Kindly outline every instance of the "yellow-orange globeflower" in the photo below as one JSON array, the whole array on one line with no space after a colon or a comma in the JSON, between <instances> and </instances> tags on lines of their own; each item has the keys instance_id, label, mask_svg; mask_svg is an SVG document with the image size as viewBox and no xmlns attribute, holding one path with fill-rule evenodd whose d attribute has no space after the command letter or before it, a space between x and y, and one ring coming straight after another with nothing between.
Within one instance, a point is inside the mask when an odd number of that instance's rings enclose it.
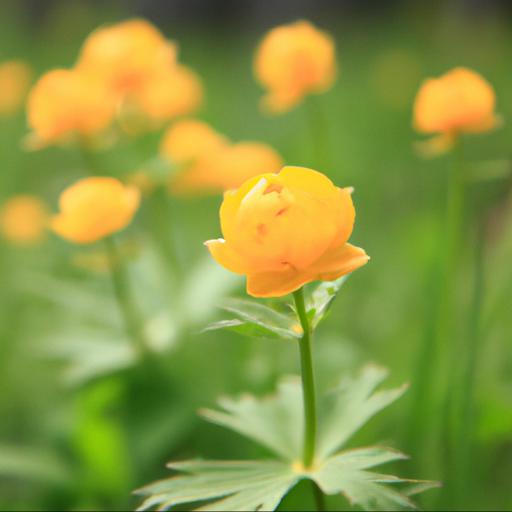
<instances>
[{"instance_id":1,"label":"yellow-orange globeflower","mask_svg":"<svg viewBox=\"0 0 512 512\"><path fill-rule=\"evenodd\" d=\"M120 95L128 94L139 90L147 81L151 79L153 74L174 65L176 57L176 46L167 40L153 25L142 19L133 19L127 21L99 28L90 34L83 45L77 66L102 78L113 91Z\"/></svg>"},{"instance_id":2,"label":"yellow-orange globeflower","mask_svg":"<svg viewBox=\"0 0 512 512\"><path fill-rule=\"evenodd\" d=\"M29 88L32 75L32 71L28 64L20 60L13 60L0 63L0 115L9 115L16 111L21 107Z\"/></svg>"},{"instance_id":3,"label":"yellow-orange globeflower","mask_svg":"<svg viewBox=\"0 0 512 512\"><path fill-rule=\"evenodd\" d=\"M200 160L199 164L188 168L177 174L172 184L172 191L183 193L218 193L240 187L248 178L265 173L274 173L279 171L283 164L282 158L274 149L265 144L257 142L241 142L225 146L220 150L209 154L207 158Z\"/></svg>"},{"instance_id":4,"label":"yellow-orange globeflower","mask_svg":"<svg viewBox=\"0 0 512 512\"><path fill-rule=\"evenodd\" d=\"M310 169L299 167L285 167L277 174L264 174L252 178L243 184L238 190L226 192L220 211L221 228L224 238L205 242L215 260L230 271L247 276L247 292L254 297L278 297L292 292L309 282L317 280L333 280L366 264L369 258L364 250L348 243L355 219L355 212L351 197L351 189L336 187L325 175Z\"/></svg>"},{"instance_id":5,"label":"yellow-orange globeflower","mask_svg":"<svg viewBox=\"0 0 512 512\"><path fill-rule=\"evenodd\" d=\"M123 229L129 224L138 208L140 200L140 192L136 187L122 184L119 180L109 177L90 177L81 180L68 188L61 194L59 202L60 212L52 219L51 226L53 231L65 239L78 244L85 244L94 242Z\"/></svg>"},{"instance_id":6,"label":"yellow-orange globeflower","mask_svg":"<svg viewBox=\"0 0 512 512\"><path fill-rule=\"evenodd\" d=\"M89 137L98 134L107 128L111 122L115 113L115 105L112 97L101 83L94 76L75 69L58 69L46 73L39 79L30 92L27 105L28 124L32 129L37 140L36 144L44 145L63 141L74 136Z\"/></svg>"},{"instance_id":7,"label":"yellow-orange globeflower","mask_svg":"<svg viewBox=\"0 0 512 512\"><path fill-rule=\"evenodd\" d=\"M180 166L195 163L203 156L228 144L228 139L224 136L216 131L209 125L205 122L194 119L183 119L175 123L167 130L162 139L160 147L160 154L174 164Z\"/></svg>"},{"instance_id":8,"label":"yellow-orange globeflower","mask_svg":"<svg viewBox=\"0 0 512 512\"><path fill-rule=\"evenodd\" d=\"M417 94L414 105L413 122L415 129L422 133L429 133L439 135L432 141L434 151L448 149L453 143L459 134L486 132L496 127L498 120L495 110L496 97L492 86L479 74L469 69L458 67L437 78L428 79L421 86Z\"/></svg>"},{"instance_id":9,"label":"yellow-orange globeflower","mask_svg":"<svg viewBox=\"0 0 512 512\"><path fill-rule=\"evenodd\" d=\"M267 91L267 95L263 99L263 107L270 112L278 113L287 111L301 102L305 95L312 93L320 93L329 89L333 84L336 73L336 58L335 45L331 36L325 32L318 29L307 21L298 21L294 23L274 28L265 36L258 49L255 57L254 68L255 76Z\"/></svg>"},{"instance_id":10,"label":"yellow-orange globeflower","mask_svg":"<svg viewBox=\"0 0 512 512\"><path fill-rule=\"evenodd\" d=\"M156 122L164 121L171 118L194 114L199 110L203 100L203 88L200 78L194 71L183 65L177 65L169 69L164 68L154 75L153 79L147 81L134 96L133 100L136 105L147 117Z\"/></svg>"},{"instance_id":11,"label":"yellow-orange globeflower","mask_svg":"<svg viewBox=\"0 0 512 512\"><path fill-rule=\"evenodd\" d=\"M4 204L0 210L0 231L4 238L13 244L23 246L35 245L43 241L46 236L49 218L49 210L45 203L36 196L28 195L18 195L11 198Z\"/></svg>"}]
</instances>

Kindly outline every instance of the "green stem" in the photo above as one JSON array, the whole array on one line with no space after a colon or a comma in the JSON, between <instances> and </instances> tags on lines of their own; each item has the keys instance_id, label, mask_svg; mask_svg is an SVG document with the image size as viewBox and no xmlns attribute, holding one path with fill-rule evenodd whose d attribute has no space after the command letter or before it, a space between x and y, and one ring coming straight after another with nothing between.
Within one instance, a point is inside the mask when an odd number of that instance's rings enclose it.
<instances>
[{"instance_id":1,"label":"green stem","mask_svg":"<svg viewBox=\"0 0 512 512\"><path fill-rule=\"evenodd\" d=\"M122 262L121 256L114 238L111 236L104 239L107 254L114 293L122 315L127 335L132 341L138 357L146 357L148 354L148 346L144 336L142 324L136 305L133 300L130 288L128 276Z\"/></svg>"},{"instance_id":2,"label":"green stem","mask_svg":"<svg viewBox=\"0 0 512 512\"><path fill-rule=\"evenodd\" d=\"M449 182L446 224L446 258L443 279L442 311L438 326L438 342L441 350L445 347L444 367L440 368L442 375L446 375L445 388L441 390L443 398L441 414L442 419L441 430L443 443L442 450L444 457L445 480L447 484L445 490L448 508L453 505L454 493L453 483L455 473L453 448L457 445L456 439L457 431L454 424L456 420L454 407L456 403L455 395L457 383L456 379L459 375L461 347L457 334L456 282L458 262L460 258L464 214L465 190L462 170L463 164L463 152L462 141L460 139L455 148L454 163L451 170Z\"/></svg>"},{"instance_id":3,"label":"green stem","mask_svg":"<svg viewBox=\"0 0 512 512\"><path fill-rule=\"evenodd\" d=\"M321 107L318 97L311 95L306 100L307 120L309 127L315 159L313 164L324 172L330 171L332 166L329 155L328 125L326 121L325 114Z\"/></svg>"},{"instance_id":4,"label":"green stem","mask_svg":"<svg viewBox=\"0 0 512 512\"><path fill-rule=\"evenodd\" d=\"M304 407L304 433L303 456L303 464L306 469L311 468L315 454L316 432L317 421L316 416L316 405L314 381L311 347L311 330L306 311L303 290L302 288L293 293L297 314L303 330L303 334L299 342L300 351L301 369L302 384Z\"/></svg>"},{"instance_id":5,"label":"green stem","mask_svg":"<svg viewBox=\"0 0 512 512\"><path fill-rule=\"evenodd\" d=\"M483 332L482 325L482 308L485 289L485 264L486 222L484 217L478 227L475 250L474 273L474 279L470 318L468 323L469 327L467 337L468 341L466 366L462 378L460 405L460 421L457 434L458 448L457 459L458 467L457 474L458 478L457 493L458 498L463 496L463 486L471 485L472 476L475 472L472 464L474 413L474 400L475 378L479 348Z\"/></svg>"}]
</instances>

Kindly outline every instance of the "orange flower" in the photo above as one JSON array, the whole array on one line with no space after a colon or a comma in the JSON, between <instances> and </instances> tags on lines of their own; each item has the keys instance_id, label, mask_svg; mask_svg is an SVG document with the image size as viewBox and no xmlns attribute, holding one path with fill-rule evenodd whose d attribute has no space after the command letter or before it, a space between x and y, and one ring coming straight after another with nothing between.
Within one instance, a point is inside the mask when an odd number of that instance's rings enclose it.
<instances>
[{"instance_id":1,"label":"orange flower","mask_svg":"<svg viewBox=\"0 0 512 512\"><path fill-rule=\"evenodd\" d=\"M57 69L44 74L34 86L29 95L27 108L28 112L28 122L37 140L34 146L60 142L72 136L89 137L106 129L112 120L115 111L113 99L107 92L100 82L91 75L75 70Z\"/></svg>"},{"instance_id":2,"label":"orange flower","mask_svg":"<svg viewBox=\"0 0 512 512\"><path fill-rule=\"evenodd\" d=\"M142 19L133 19L116 24L100 28L91 33L83 45L77 66L103 78L111 89L118 94L122 95L139 90L154 73L174 65L176 57L176 48L174 44L166 40L163 36L153 25Z\"/></svg>"},{"instance_id":3,"label":"orange flower","mask_svg":"<svg viewBox=\"0 0 512 512\"><path fill-rule=\"evenodd\" d=\"M22 105L29 88L32 75L32 71L29 66L25 62L18 60L14 60L0 63L0 115L8 115L13 113Z\"/></svg>"},{"instance_id":4,"label":"orange flower","mask_svg":"<svg viewBox=\"0 0 512 512\"><path fill-rule=\"evenodd\" d=\"M203 97L203 89L201 81L197 74L185 66L178 65L170 69L164 68L154 76L152 80L148 80L136 95L134 101L140 110L151 119L157 122L172 118L195 113L201 105Z\"/></svg>"},{"instance_id":5,"label":"orange flower","mask_svg":"<svg viewBox=\"0 0 512 512\"><path fill-rule=\"evenodd\" d=\"M205 122L193 119L186 119L177 122L170 127L164 135L160 148L160 154L174 164L180 166L195 163L203 156L222 147L228 143L228 139L217 132Z\"/></svg>"},{"instance_id":6,"label":"orange flower","mask_svg":"<svg viewBox=\"0 0 512 512\"><path fill-rule=\"evenodd\" d=\"M17 245L21 245L25 246L38 244L44 240L49 217L48 209L45 203L35 196L27 195L19 195L11 198L4 204L0 212L0 231L7 240Z\"/></svg>"},{"instance_id":7,"label":"orange flower","mask_svg":"<svg viewBox=\"0 0 512 512\"><path fill-rule=\"evenodd\" d=\"M323 92L329 89L334 82L336 71L335 45L330 35L317 29L310 23L306 21L299 21L294 23L277 27L272 30L265 36L258 49L255 57L254 70L256 76L260 83L268 90L268 94L263 100L263 106L268 110L275 113L287 111L300 103L306 94Z\"/></svg>"},{"instance_id":8,"label":"orange flower","mask_svg":"<svg viewBox=\"0 0 512 512\"><path fill-rule=\"evenodd\" d=\"M240 187L248 178L265 173L275 173L283 166L282 158L268 145L256 142L241 142L232 145L228 145L200 160L198 165L192 166L177 175L172 184L172 191L182 193L188 193L207 192L216 193Z\"/></svg>"},{"instance_id":9,"label":"orange flower","mask_svg":"<svg viewBox=\"0 0 512 512\"><path fill-rule=\"evenodd\" d=\"M139 205L140 195L138 189L132 186L126 186L116 179L108 177L91 177L80 180L62 193L59 201L60 213L53 218L51 225L53 231L62 237L74 243L85 244L97 241L126 227L131 221Z\"/></svg>"},{"instance_id":10,"label":"orange flower","mask_svg":"<svg viewBox=\"0 0 512 512\"><path fill-rule=\"evenodd\" d=\"M441 135L430 142L433 152L439 152L449 148L460 133L471 132L475 133L488 131L497 126L497 117L495 113L495 104L496 100L493 88L482 76L471 70L460 67L452 70L438 78L425 80L416 96L414 107L414 126L417 131L424 133L436 133Z\"/></svg>"},{"instance_id":11,"label":"orange flower","mask_svg":"<svg viewBox=\"0 0 512 512\"><path fill-rule=\"evenodd\" d=\"M313 170L299 167L285 167L277 174L263 174L246 181L238 190L226 192L220 211L221 226L224 238L205 242L215 260L230 271L247 276L247 292L254 297L278 297L292 292L309 282L316 280L332 280L350 272L365 264L369 259L364 250L347 243L353 229L355 214L350 190L337 188L325 175Z\"/></svg>"}]
</instances>

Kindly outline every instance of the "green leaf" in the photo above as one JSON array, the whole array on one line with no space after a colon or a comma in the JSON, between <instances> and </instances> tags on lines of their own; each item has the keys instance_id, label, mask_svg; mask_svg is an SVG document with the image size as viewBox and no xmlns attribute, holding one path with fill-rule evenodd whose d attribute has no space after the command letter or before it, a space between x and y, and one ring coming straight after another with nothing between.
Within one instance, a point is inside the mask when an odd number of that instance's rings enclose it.
<instances>
[{"instance_id":1,"label":"green leaf","mask_svg":"<svg viewBox=\"0 0 512 512\"><path fill-rule=\"evenodd\" d=\"M285 459L291 461L300 459L303 419L302 391L299 378L286 378L281 381L276 394L261 400L247 394L237 399L224 398L218 402L222 411L203 410L202 414L207 420L233 430L263 445ZM319 399L319 423L318 456L324 459L342 447L347 440L375 414L397 399L404 393L406 386L393 389L374 392L375 388L385 379L388 371L375 365L367 365L356 378L344 379L338 388Z\"/></svg>"},{"instance_id":2,"label":"green leaf","mask_svg":"<svg viewBox=\"0 0 512 512\"><path fill-rule=\"evenodd\" d=\"M279 383L277 393L262 400L257 399L251 395L247 394L237 399L225 398L218 401L222 411L218 411L207 409L201 411L201 415L209 421L235 431L253 440L269 449L276 454L289 461L297 460L300 456L302 433L302 394L300 382L297 378L284 379Z\"/></svg>"},{"instance_id":3,"label":"green leaf","mask_svg":"<svg viewBox=\"0 0 512 512\"><path fill-rule=\"evenodd\" d=\"M325 281L320 283L313 291L307 304L307 309L313 328L315 328L323 318L324 318L337 294L350 275L345 275L334 281Z\"/></svg>"},{"instance_id":4,"label":"green leaf","mask_svg":"<svg viewBox=\"0 0 512 512\"><path fill-rule=\"evenodd\" d=\"M70 469L56 454L45 449L34 447L25 447L9 445L0 445L0 477L17 478L24 480L33 480L40 481L51 484L62 484L69 483L71 477L70 473Z\"/></svg>"},{"instance_id":5,"label":"green leaf","mask_svg":"<svg viewBox=\"0 0 512 512\"><path fill-rule=\"evenodd\" d=\"M199 460L170 464L171 468L187 474L151 484L138 492L147 497L139 510L157 507L160 511L174 506L201 502L209 502L196 510L216 510L220 511L239 510L275 510L286 493L301 479L312 479L326 495L343 494L350 503L366 510L393 510L416 508L409 496L437 486L436 482L412 480L382 473L370 471L373 467L405 459L405 455L393 449L376 446L337 452L356 430L375 414L400 396L404 391L404 387L376 392L377 387L387 375L387 370L370 364L355 379L345 379L336 390L320 400L318 449L314 468L304 469L300 463L302 452L303 412L301 381L296 378L282 379L276 394L260 400L248 394L236 399L223 398L219 403L221 410L205 410L201 413L207 420L235 431L263 445L283 459L279 461L208 462Z\"/></svg>"},{"instance_id":6,"label":"green leaf","mask_svg":"<svg viewBox=\"0 0 512 512\"><path fill-rule=\"evenodd\" d=\"M413 502L405 495L397 490L389 488L386 484L395 484L411 482L415 481L394 476L366 471L368 469L386 463L406 458L402 453L387 448L381 447L371 447L346 451L331 457L315 472L311 476L326 495L342 493L352 505L357 505L366 510L391 510L416 508Z\"/></svg>"},{"instance_id":7,"label":"green leaf","mask_svg":"<svg viewBox=\"0 0 512 512\"><path fill-rule=\"evenodd\" d=\"M344 379L338 388L324 398L321 403L318 450L319 457L324 458L335 452L344 445L353 434L359 429L373 416L399 398L407 390L407 385L388 390L375 391L378 385L387 377L388 373L386 369L375 365L367 365L356 378Z\"/></svg>"},{"instance_id":8,"label":"green leaf","mask_svg":"<svg viewBox=\"0 0 512 512\"><path fill-rule=\"evenodd\" d=\"M207 330L226 328L237 330L243 334L251 336L262 336L267 338L292 339L294 340L300 338L301 331L294 316L284 314L262 304L248 300L236 299L225 300L221 305L221 308L235 315L236 319L215 323L208 327Z\"/></svg>"},{"instance_id":9,"label":"green leaf","mask_svg":"<svg viewBox=\"0 0 512 512\"><path fill-rule=\"evenodd\" d=\"M177 505L215 500L196 510L219 510L223 511L238 510L254 511L259 510L275 510L284 496L301 478L289 465L276 461L237 461L233 462L192 460L179 463L171 463L168 467L186 474L159 481L135 492L148 497L137 510L147 510L155 507L159 510L165 510Z\"/></svg>"},{"instance_id":10,"label":"green leaf","mask_svg":"<svg viewBox=\"0 0 512 512\"><path fill-rule=\"evenodd\" d=\"M272 330L258 324L247 322L237 319L230 320L222 320L211 324L202 330L205 332L224 329L225 330L231 330L238 333L252 338L281 339L281 336Z\"/></svg>"}]
</instances>

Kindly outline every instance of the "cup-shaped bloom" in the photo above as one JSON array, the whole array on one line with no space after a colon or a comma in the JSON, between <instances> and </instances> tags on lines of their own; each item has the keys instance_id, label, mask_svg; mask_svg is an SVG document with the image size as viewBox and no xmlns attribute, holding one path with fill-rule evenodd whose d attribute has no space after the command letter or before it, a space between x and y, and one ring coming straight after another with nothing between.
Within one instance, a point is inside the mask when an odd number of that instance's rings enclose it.
<instances>
[{"instance_id":1,"label":"cup-shaped bloom","mask_svg":"<svg viewBox=\"0 0 512 512\"><path fill-rule=\"evenodd\" d=\"M33 87L29 94L27 108L28 122L40 144L42 145L60 142L74 136L89 137L97 134L106 129L113 119L115 112L115 104L112 97L100 81L92 75L73 69L57 69L44 74Z\"/></svg>"},{"instance_id":2,"label":"cup-shaped bloom","mask_svg":"<svg viewBox=\"0 0 512 512\"><path fill-rule=\"evenodd\" d=\"M129 224L138 208L140 200L140 192L136 187L122 184L119 180L109 177L89 177L79 181L65 190L61 195L59 200L60 212L52 219L51 226L54 232L69 241L79 244L85 244L94 242L123 229Z\"/></svg>"},{"instance_id":3,"label":"cup-shaped bloom","mask_svg":"<svg viewBox=\"0 0 512 512\"><path fill-rule=\"evenodd\" d=\"M30 195L18 195L11 198L4 204L0 210L0 231L4 238L13 244L23 246L35 245L43 241L46 236L49 218L49 212L46 204L37 197Z\"/></svg>"},{"instance_id":4,"label":"cup-shaped bloom","mask_svg":"<svg viewBox=\"0 0 512 512\"><path fill-rule=\"evenodd\" d=\"M230 271L247 276L247 292L254 297L278 297L294 291L309 282L317 280L332 280L350 272L365 264L369 259L364 250L347 243L353 229L355 212L351 197L351 189L336 187L325 175L310 169L298 167L285 167L277 174L263 174L246 181L238 190L226 192L220 211L220 217L223 239L212 240L205 242L215 260Z\"/></svg>"},{"instance_id":5,"label":"cup-shaped bloom","mask_svg":"<svg viewBox=\"0 0 512 512\"><path fill-rule=\"evenodd\" d=\"M239 188L247 179L265 173L274 173L279 171L283 164L282 158L274 149L263 143L247 141L224 146L219 150L210 152L204 157L199 160L197 164L189 167L176 175L171 187L172 192L191 194L198 193L221 193L227 190Z\"/></svg>"},{"instance_id":6,"label":"cup-shaped bloom","mask_svg":"<svg viewBox=\"0 0 512 512\"><path fill-rule=\"evenodd\" d=\"M497 122L495 107L496 100L493 88L482 76L471 70L460 67L452 70L439 77L426 80L421 86L417 94L414 105L414 126L417 131L424 133L450 134L454 136L463 132L485 132L495 127Z\"/></svg>"},{"instance_id":7,"label":"cup-shaped bloom","mask_svg":"<svg viewBox=\"0 0 512 512\"><path fill-rule=\"evenodd\" d=\"M121 95L126 94L139 90L154 73L174 65L176 57L176 48L174 44L168 41L164 37L153 25L142 19L133 19L116 24L99 28L90 34L83 45L77 66L104 79L110 88L115 92Z\"/></svg>"},{"instance_id":8,"label":"cup-shaped bloom","mask_svg":"<svg viewBox=\"0 0 512 512\"><path fill-rule=\"evenodd\" d=\"M29 66L24 61L17 60L0 63L0 115L8 115L16 111L21 107L29 88L32 75L32 71Z\"/></svg>"},{"instance_id":9,"label":"cup-shaped bloom","mask_svg":"<svg viewBox=\"0 0 512 512\"><path fill-rule=\"evenodd\" d=\"M255 56L254 69L255 76L267 91L267 95L263 100L263 105L266 110L276 113L287 111L300 103L304 96L311 93L320 93L329 89L334 82L336 71L336 65L335 44L330 35L318 29L306 21L299 21L294 23L277 27L266 34L259 47Z\"/></svg>"},{"instance_id":10,"label":"cup-shaped bloom","mask_svg":"<svg viewBox=\"0 0 512 512\"><path fill-rule=\"evenodd\" d=\"M153 78L145 83L135 94L132 100L140 111L150 119L156 122L160 122L172 118L194 114L200 107L203 100L203 88L200 78L194 71L183 65L177 65L170 68L165 68L154 74Z\"/></svg>"},{"instance_id":11,"label":"cup-shaped bloom","mask_svg":"<svg viewBox=\"0 0 512 512\"><path fill-rule=\"evenodd\" d=\"M167 130L162 139L160 147L160 154L174 164L178 166L184 166L194 164L202 157L228 144L228 139L216 131L207 123L194 119L185 119L176 122Z\"/></svg>"}]
</instances>

